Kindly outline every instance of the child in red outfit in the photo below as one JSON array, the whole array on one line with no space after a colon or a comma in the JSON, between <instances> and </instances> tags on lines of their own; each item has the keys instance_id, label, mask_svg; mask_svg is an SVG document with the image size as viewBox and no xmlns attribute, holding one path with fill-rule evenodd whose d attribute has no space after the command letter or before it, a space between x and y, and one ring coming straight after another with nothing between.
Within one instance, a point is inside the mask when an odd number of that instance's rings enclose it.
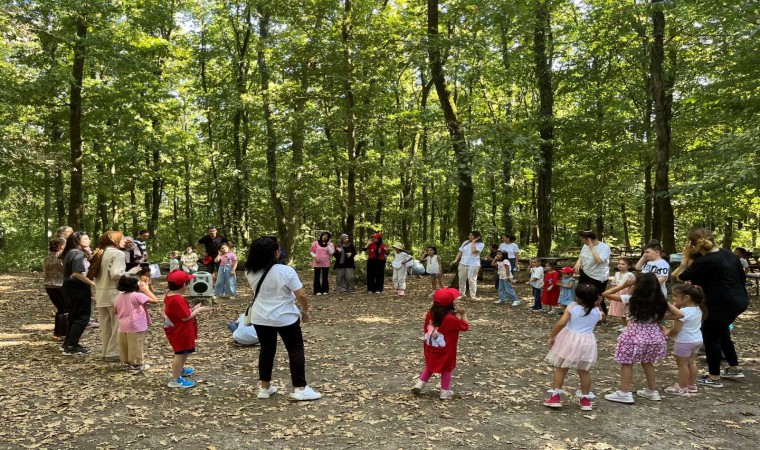
<instances>
[{"instance_id":1,"label":"child in red outfit","mask_svg":"<svg viewBox=\"0 0 760 450\"><path fill-rule=\"evenodd\" d=\"M189 354L195 352L195 341L197 337L198 327L196 316L202 312L211 311L211 307L204 307L199 304L191 309L187 301L182 295L186 292L189 281L195 278L194 275L190 275L182 271L175 271L166 276L169 290L164 301L164 330L174 352L174 357L172 363L172 379L167 385L172 388L189 388L195 386L196 382L183 378L194 373L194 369L184 366Z\"/></svg>"},{"instance_id":2,"label":"child in red outfit","mask_svg":"<svg viewBox=\"0 0 760 450\"><path fill-rule=\"evenodd\" d=\"M560 291L559 274L555 269L555 265L552 261L547 261L545 267L544 280L543 284L541 301L542 305L550 307L546 312L559 311L561 314L561 309L559 309L559 301Z\"/></svg>"},{"instance_id":3,"label":"child in red outfit","mask_svg":"<svg viewBox=\"0 0 760 450\"><path fill-rule=\"evenodd\" d=\"M425 334L424 345L425 366L416 385L412 388L412 393L420 394L433 373L441 373L441 388L440 399L445 400L451 399L453 394L450 388L451 376L456 364L457 343L460 331L468 331L469 326L466 314L463 309L456 309L453 303L455 299L459 297L459 289L445 288L434 292L432 305L425 318L424 330Z\"/></svg>"}]
</instances>

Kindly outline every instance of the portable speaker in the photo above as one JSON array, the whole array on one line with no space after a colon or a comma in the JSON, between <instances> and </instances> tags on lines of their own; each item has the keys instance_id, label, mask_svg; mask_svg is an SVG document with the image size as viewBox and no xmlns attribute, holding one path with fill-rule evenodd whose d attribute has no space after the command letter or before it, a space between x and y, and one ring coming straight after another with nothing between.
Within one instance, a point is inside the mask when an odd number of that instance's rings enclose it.
<instances>
[{"instance_id":1,"label":"portable speaker","mask_svg":"<svg viewBox=\"0 0 760 450\"><path fill-rule=\"evenodd\" d=\"M213 294L213 278L211 273L201 271L194 273L195 277L190 283L189 290L189 297L211 297Z\"/></svg>"}]
</instances>

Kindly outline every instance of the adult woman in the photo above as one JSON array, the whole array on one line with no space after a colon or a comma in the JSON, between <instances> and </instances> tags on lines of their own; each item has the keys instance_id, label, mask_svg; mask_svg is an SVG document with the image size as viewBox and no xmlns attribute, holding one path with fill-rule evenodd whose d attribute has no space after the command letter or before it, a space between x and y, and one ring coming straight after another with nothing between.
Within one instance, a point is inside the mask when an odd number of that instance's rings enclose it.
<instances>
[{"instance_id":1,"label":"adult woman","mask_svg":"<svg viewBox=\"0 0 760 450\"><path fill-rule=\"evenodd\" d=\"M194 252L193 247L187 246L184 254L181 255L181 270L189 274L194 274L198 269L198 255Z\"/></svg>"},{"instance_id":2,"label":"adult woman","mask_svg":"<svg viewBox=\"0 0 760 450\"><path fill-rule=\"evenodd\" d=\"M355 288L354 280L355 264L354 260L356 251L355 247L351 241L350 237L346 234L342 234L338 240L338 244L335 248L335 266L336 281L339 293L349 293L354 292Z\"/></svg>"},{"instance_id":3,"label":"adult woman","mask_svg":"<svg viewBox=\"0 0 760 450\"><path fill-rule=\"evenodd\" d=\"M135 267L139 266L142 259L142 254L139 248L131 236L122 237L124 241L121 247L125 257L125 266L127 271L128 271Z\"/></svg>"},{"instance_id":4,"label":"adult woman","mask_svg":"<svg viewBox=\"0 0 760 450\"><path fill-rule=\"evenodd\" d=\"M264 237L256 240L251 244L245 267L246 278L254 292L254 301L248 313L248 319L254 326L261 345L258 364L260 387L257 398L268 398L278 390L270 384L277 344L277 334L281 337L288 352L292 383L295 391L290 396L298 401L318 399L322 396L307 385L305 374L305 359L303 338L300 323L309 321L309 301L296 272L292 267L277 263L280 255L279 244L274 240ZM301 310L295 305L296 301L300 304Z\"/></svg>"},{"instance_id":5,"label":"adult woman","mask_svg":"<svg viewBox=\"0 0 760 450\"><path fill-rule=\"evenodd\" d=\"M383 243L383 237L381 233L377 232L371 236L366 248L368 256L367 265L367 289L368 293L379 294L383 292L384 286L384 281L386 258L390 252L390 248Z\"/></svg>"},{"instance_id":6,"label":"adult woman","mask_svg":"<svg viewBox=\"0 0 760 450\"><path fill-rule=\"evenodd\" d=\"M44 287L51 301L56 309L55 322L53 333L54 339L58 340L62 340L66 335L68 323L68 307L62 293L63 277L63 265L60 257L67 240L60 238L55 238L49 242L49 253L44 262Z\"/></svg>"},{"instance_id":7,"label":"adult woman","mask_svg":"<svg viewBox=\"0 0 760 450\"><path fill-rule=\"evenodd\" d=\"M458 264L458 275L460 296L464 296L469 281L469 289L471 298L475 299L477 291L477 275L481 264L480 259L480 254L484 248L484 244L481 240L481 233L478 231L472 231L468 236L468 240L464 241L460 247L452 265Z\"/></svg>"},{"instance_id":8,"label":"adult woman","mask_svg":"<svg viewBox=\"0 0 760 450\"><path fill-rule=\"evenodd\" d=\"M310 249L310 253L313 259L312 264L314 271L314 278L313 289L315 295L327 295L329 292L329 286L328 277L330 265L330 257L335 253L335 248L331 241L331 233L327 232L320 233L319 239L313 242Z\"/></svg>"},{"instance_id":9,"label":"adult woman","mask_svg":"<svg viewBox=\"0 0 760 450\"><path fill-rule=\"evenodd\" d=\"M126 270L126 263L125 254L122 250L125 239L122 233L118 231L109 231L100 236L97 249L92 259L92 264L88 272L88 278L95 280L96 286L95 296L101 332L102 346L101 357L108 362L120 362L118 317L115 312L114 305L114 300L119 293L117 289L117 283Z\"/></svg>"},{"instance_id":10,"label":"adult woman","mask_svg":"<svg viewBox=\"0 0 760 450\"><path fill-rule=\"evenodd\" d=\"M62 226L57 229L56 230L56 236L59 238L66 240L73 234L73 228L68 226Z\"/></svg>"},{"instance_id":11,"label":"adult woman","mask_svg":"<svg viewBox=\"0 0 760 450\"><path fill-rule=\"evenodd\" d=\"M574 266L574 271L580 274L579 280L579 284L588 283L597 287L599 293L605 292L607 286L609 277L611 249L607 244L598 240L596 233L590 230L578 232L582 246L579 257ZM607 307L604 298L600 296L600 306L605 315L608 313Z\"/></svg>"},{"instance_id":12,"label":"adult woman","mask_svg":"<svg viewBox=\"0 0 760 450\"><path fill-rule=\"evenodd\" d=\"M729 325L743 312L747 309L749 301L745 286L746 278L738 257L728 250L716 247L712 233L705 228L694 228L688 234L688 239L683 249L681 266L672 274L682 281L687 281L702 288L708 313L701 327L708 367L708 374L697 379L698 384L714 387L722 387L721 377L734 379L745 377L738 365L738 357L729 330ZM730 366L721 372L720 368L723 353Z\"/></svg>"},{"instance_id":13,"label":"adult woman","mask_svg":"<svg viewBox=\"0 0 760 450\"><path fill-rule=\"evenodd\" d=\"M69 306L69 322L63 346L64 355L79 355L89 353L89 349L80 345L80 339L89 322L91 311L91 288L96 285L84 275L87 271L84 249L90 246L90 238L85 232L76 232L69 236L64 249L60 256L63 260L63 280L62 291L64 298Z\"/></svg>"}]
</instances>

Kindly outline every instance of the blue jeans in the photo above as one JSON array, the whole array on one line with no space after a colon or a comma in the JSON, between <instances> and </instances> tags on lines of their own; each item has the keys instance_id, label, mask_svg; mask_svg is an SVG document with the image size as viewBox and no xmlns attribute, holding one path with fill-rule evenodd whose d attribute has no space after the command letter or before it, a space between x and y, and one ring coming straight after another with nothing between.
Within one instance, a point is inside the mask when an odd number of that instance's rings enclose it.
<instances>
[{"instance_id":1,"label":"blue jeans","mask_svg":"<svg viewBox=\"0 0 760 450\"><path fill-rule=\"evenodd\" d=\"M220 296L225 295L232 296L236 296L236 276L231 266L219 266L217 274L217 279L215 289L215 295Z\"/></svg>"},{"instance_id":2,"label":"blue jeans","mask_svg":"<svg viewBox=\"0 0 760 450\"><path fill-rule=\"evenodd\" d=\"M499 283L498 292L500 302L505 302L509 298L513 302L519 300L514 289L512 285L508 280L504 279L499 279Z\"/></svg>"},{"instance_id":3,"label":"blue jeans","mask_svg":"<svg viewBox=\"0 0 760 450\"><path fill-rule=\"evenodd\" d=\"M532 309L537 310L538 310L542 309L541 296L542 292L543 291L539 288L532 287L532 291L534 298L534 305Z\"/></svg>"}]
</instances>

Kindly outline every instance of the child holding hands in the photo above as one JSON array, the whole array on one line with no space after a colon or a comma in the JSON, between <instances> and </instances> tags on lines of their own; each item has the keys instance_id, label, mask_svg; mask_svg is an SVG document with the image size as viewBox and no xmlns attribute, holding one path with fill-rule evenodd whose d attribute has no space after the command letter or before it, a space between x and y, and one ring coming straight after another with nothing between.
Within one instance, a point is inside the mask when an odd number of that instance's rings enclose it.
<instances>
[{"instance_id":1,"label":"child holding hands","mask_svg":"<svg viewBox=\"0 0 760 450\"><path fill-rule=\"evenodd\" d=\"M171 388L190 388L196 385L196 382L184 378L195 373L194 369L184 366L189 354L195 352L195 342L197 338L198 326L196 315L213 310L198 303L192 310L183 295L187 290L189 282L196 277L181 271L175 271L166 276L169 290L164 301L164 330L174 352L174 357L172 361L172 379L167 386Z\"/></svg>"},{"instance_id":2,"label":"child holding hands","mask_svg":"<svg viewBox=\"0 0 760 450\"><path fill-rule=\"evenodd\" d=\"M700 329L702 324L704 296L701 287L692 285L678 285L673 288L673 296L675 305L683 315L679 318L671 314L666 315L665 320L674 320L673 326L666 331L666 335L674 339L674 352L678 370L678 382L672 386L665 388L665 392L673 395L684 396L697 392L696 380L697 376L696 356L702 344L702 334Z\"/></svg>"}]
</instances>

